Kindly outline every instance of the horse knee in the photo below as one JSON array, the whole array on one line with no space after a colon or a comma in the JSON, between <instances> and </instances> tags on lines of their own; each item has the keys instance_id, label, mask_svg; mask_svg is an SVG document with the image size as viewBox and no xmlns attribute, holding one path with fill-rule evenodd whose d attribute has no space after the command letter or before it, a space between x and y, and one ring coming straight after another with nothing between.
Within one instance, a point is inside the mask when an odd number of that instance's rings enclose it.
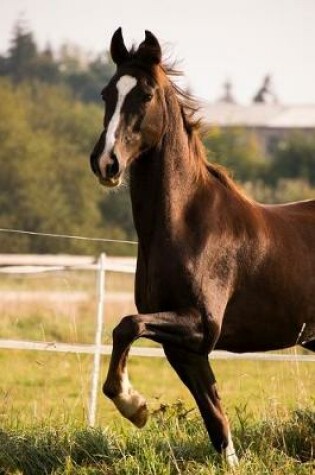
<instances>
[{"instance_id":1,"label":"horse knee","mask_svg":"<svg viewBox=\"0 0 315 475\"><path fill-rule=\"evenodd\" d=\"M140 324L138 315L131 315L124 317L114 329L113 332L113 341L114 345L121 342L121 343L130 342L130 343L139 336L140 330Z\"/></svg>"},{"instance_id":2,"label":"horse knee","mask_svg":"<svg viewBox=\"0 0 315 475\"><path fill-rule=\"evenodd\" d=\"M221 330L221 322L217 319L210 313L207 313L203 319L204 332L203 347L203 353L209 354L214 348L219 338Z\"/></svg>"}]
</instances>

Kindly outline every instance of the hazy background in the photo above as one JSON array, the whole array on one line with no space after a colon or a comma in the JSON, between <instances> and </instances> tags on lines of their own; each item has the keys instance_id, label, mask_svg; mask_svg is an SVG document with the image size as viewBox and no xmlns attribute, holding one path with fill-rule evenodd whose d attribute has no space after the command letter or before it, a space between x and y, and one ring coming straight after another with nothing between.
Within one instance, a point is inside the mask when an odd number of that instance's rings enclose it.
<instances>
[{"instance_id":1,"label":"hazy background","mask_svg":"<svg viewBox=\"0 0 315 475\"><path fill-rule=\"evenodd\" d=\"M197 96L210 100L216 99L222 92L222 84L227 78L233 82L235 98L240 102L248 103L259 86L264 75L268 73L272 74L275 91L282 103L315 103L315 0L195 0L190 2L161 0L157 1L139 0L129 1L87 0L2 0L0 15L0 53L6 52L12 33L12 28L17 19L23 17L32 31L39 46L44 47L49 42L54 50L66 42L75 43L92 52L100 52L108 48L111 36L118 26L122 26L127 43L142 41L145 29L149 29L173 52L173 56L181 61L187 77L187 84Z\"/></svg>"},{"instance_id":2,"label":"hazy background","mask_svg":"<svg viewBox=\"0 0 315 475\"><path fill-rule=\"evenodd\" d=\"M45 237L0 232L0 253L74 253L97 254L104 250L110 254L129 254L135 252L135 246L120 244L118 240L136 240L127 186L120 188L119 193L110 193L100 186L90 170L89 156L102 128L104 108L99 92L111 77L115 69L107 54L113 32L122 25L127 46L143 41L145 28L151 30L160 40L168 57L179 60L179 65L186 74L185 85L198 97L207 101L203 141L209 161L224 166L253 198L264 203L278 203L315 198L315 0L229 0L160 1L38 0L2 0L0 20L0 227L46 233L69 234L115 239L115 243L49 239ZM267 99L248 107L267 73L271 75L274 94L263 94ZM238 104L217 101L223 94L223 85L228 79L233 85L232 96Z\"/></svg>"}]
</instances>

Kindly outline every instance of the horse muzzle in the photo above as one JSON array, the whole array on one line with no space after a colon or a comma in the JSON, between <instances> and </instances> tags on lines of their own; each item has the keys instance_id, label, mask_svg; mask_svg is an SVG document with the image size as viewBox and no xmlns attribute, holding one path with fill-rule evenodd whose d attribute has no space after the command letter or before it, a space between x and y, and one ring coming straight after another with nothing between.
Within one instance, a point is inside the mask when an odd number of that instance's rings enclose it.
<instances>
[{"instance_id":1,"label":"horse muzzle","mask_svg":"<svg viewBox=\"0 0 315 475\"><path fill-rule=\"evenodd\" d=\"M99 156L92 153L90 160L91 167L94 174L98 177L101 184L108 187L113 187L117 186L121 183L121 179L122 169L118 158L116 154L112 151L109 155L103 155Z\"/></svg>"}]
</instances>

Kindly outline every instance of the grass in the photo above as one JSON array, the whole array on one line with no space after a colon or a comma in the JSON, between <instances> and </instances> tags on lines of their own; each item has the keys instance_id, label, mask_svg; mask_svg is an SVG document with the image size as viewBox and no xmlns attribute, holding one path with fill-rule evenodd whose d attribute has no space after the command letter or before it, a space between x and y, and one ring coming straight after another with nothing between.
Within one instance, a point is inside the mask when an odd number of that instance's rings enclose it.
<instances>
[{"instance_id":1,"label":"grass","mask_svg":"<svg viewBox=\"0 0 315 475\"><path fill-rule=\"evenodd\" d=\"M96 285L96 272L83 270L65 270L36 274L0 274L0 290L48 290L64 290L73 291L84 290L94 292ZM108 291L119 291L121 290L133 292L134 284L134 277L132 274L111 272L106 272L106 287Z\"/></svg>"},{"instance_id":2,"label":"grass","mask_svg":"<svg viewBox=\"0 0 315 475\"><path fill-rule=\"evenodd\" d=\"M1 383L0 392L0 475L75 474L155 474L225 474L229 473L211 447L192 398L164 359L131 357L129 363L130 376L134 384L147 398L152 416L148 425L143 431L135 429L117 413L112 403L102 396L100 385L96 429L89 429L86 424L91 378L92 357L88 355L58 354L53 353L0 350ZM234 442L241 457L239 474L314 474L315 395L315 369L313 363L264 362L258 361L217 361L212 362L222 400L231 421ZM92 343L94 339L96 305L95 274L80 272L66 272L33 277L0 276L0 291L48 290L67 292L81 291L87 296L82 300L45 300L1 302L0 338ZM105 307L106 321L103 342L108 344L112 328L121 316L134 312L133 303L128 301L118 302L107 301ZM106 283L108 291L132 291L132 277L108 273ZM109 360L105 356L102 360L101 379L105 378Z\"/></svg>"},{"instance_id":3,"label":"grass","mask_svg":"<svg viewBox=\"0 0 315 475\"><path fill-rule=\"evenodd\" d=\"M0 395L0 426L9 423L14 426L20 422L25 426L31 426L49 421L50 424L82 424L86 423L91 381L92 357L88 355L59 354L51 353L1 350L0 355L1 378ZM312 363L300 363L298 367L294 364L286 362L214 361L212 365L218 381L218 387L224 406L229 414L233 415L235 406L245 407L259 420L267 417L271 414L279 415L297 407L306 408L310 406L314 392L314 369ZM173 404L180 399L189 407L194 407L194 403L189 393L177 377L165 359L131 357L129 361L129 372L135 387L144 394L148 401L150 411L154 412L161 405ZM98 403L97 422L100 426L114 427L121 419L111 402L104 398L101 392L101 383L105 378L108 366L108 358L104 357L102 361Z\"/></svg>"},{"instance_id":4,"label":"grass","mask_svg":"<svg viewBox=\"0 0 315 475\"><path fill-rule=\"evenodd\" d=\"M67 271L46 274L24 275L0 275L0 291L5 295L6 291L16 292L16 299L0 299L0 332L1 338L10 339L26 339L75 343L90 343L94 342L97 301L97 285L95 272L87 271ZM112 302L105 298L105 319L103 343L109 343L113 327L122 316L136 311L132 299L119 302ZM133 292L133 275L106 272L106 292ZM25 292L34 298L23 299L19 298L20 292ZM50 299L47 292L54 292L56 299Z\"/></svg>"},{"instance_id":5,"label":"grass","mask_svg":"<svg viewBox=\"0 0 315 475\"><path fill-rule=\"evenodd\" d=\"M47 474L62 475L77 474L115 474L119 475L144 474L149 475L198 474L226 474L231 473L209 445L203 426L194 413L187 414L186 409L181 403L156 412L147 428L141 431L117 425L114 432L108 429L67 428L61 427L37 427L33 429L9 429L0 431L0 474L9 474L40 475ZM241 410L234 422L234 441L240 457L240 466L234 473L257 475L270 474L285 475L290 474L311 475L315 469L314 455L315 447L314 437L315 425L315 413L307 410L292 412L287 419L268 419L254 423L250 414Z\"/></svg>"}]
</instances>

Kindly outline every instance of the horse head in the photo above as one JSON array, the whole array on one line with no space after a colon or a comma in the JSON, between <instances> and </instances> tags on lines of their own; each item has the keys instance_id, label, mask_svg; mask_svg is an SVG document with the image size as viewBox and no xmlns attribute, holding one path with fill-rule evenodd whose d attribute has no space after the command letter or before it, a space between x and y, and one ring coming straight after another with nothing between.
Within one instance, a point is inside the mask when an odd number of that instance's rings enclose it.
<instances>
[{"instance_id":1,"label":"horse head","mask_svg":"<svg viewBox=\"0 0 315 475\"><path fill-rule=\"evenodd\" d=\"M162 54L160 44L154 35L150 31L145 31L145 40L139 45L138 49L128 51L124 43L121 27L113 35L110 48L111 56L117 67L116 72L102 92L102 97L105 104L104 128L95 146L90 158L91 168L103 185L113 187L120 184L125 170L144 153L158 144L163 134L163 106L165 99L163 91L158 80Z\"/></svg>"}]
</instances>

